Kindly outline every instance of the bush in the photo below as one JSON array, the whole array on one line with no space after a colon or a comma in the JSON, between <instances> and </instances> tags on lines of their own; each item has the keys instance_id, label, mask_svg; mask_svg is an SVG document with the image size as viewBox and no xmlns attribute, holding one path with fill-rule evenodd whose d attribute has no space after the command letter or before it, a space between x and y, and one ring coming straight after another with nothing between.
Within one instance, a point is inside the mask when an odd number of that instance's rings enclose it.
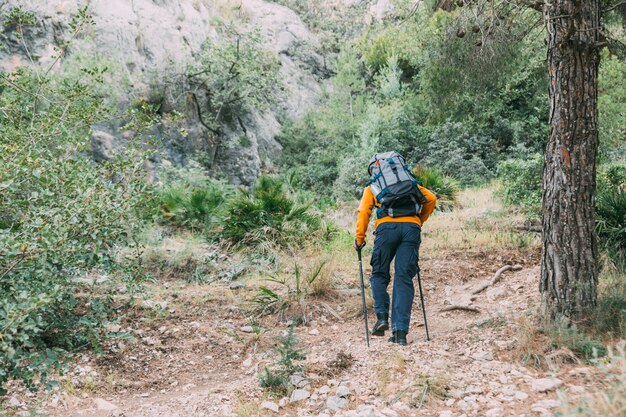
<instances>
[{"instance_id":1,"label":"bush","mask_svg":"<svg viewBox=\"0 0 626 417\"><path fill-rule=\"evenodd\" d=\"M91 149L89 139L92 125L105 122L110 115L110 109L103 105L103 98L95 93L103 81L104 68L93 67L71 75L20 68L13 73L0 75L0 202L3 208L0 218L0 366L0 391L9 378L21 378L30 386L47 383L49 369L62 365L62 352L92 346L98 348L100 339L105 336L102 325L108 318L110 297L85 299L78 288L87 273L116 269L113 250L116 245L134 246L130 239L142 225L141 218L152 211L151 191L144 181L143 161L145 157L132 142L111 156L109 160L96 165L90 158ZM91 21L84 9L70 25L77 33Z\"/></svg>"},{"instance_id":2,"label":"bush","mask_svg":"<svg viewBox=\"0 0 626 417\"><path fill-rule=\"evenodd\" d=\"M460 123L446 123L432 133L428 147L428 152L419 163L429 166L437 166L443 174L449 175L459 180L461 186L470 186L482 184L495 176L495 166L497 158L495 144L493 138L472 133L467 127Z\"/></svg>"},{"instance_id":3,"label":"bush","mask_svg":"<svg viewBox=\"0 0 626 417\"><path fill-rule=\"evenodd\" d=\"M367 172L367 169L371 156L362 155L345 158L341 161L339 167L339 175L334 185L334 191L335 197L339 200L350 200L355 198L360 199L363 193L364 187L370 178Z\"/></svg>"},{"instance_id":4,"label":"bush","mask_svg":"<svg viewBox=\"0 0 626 417\"><path fill-rule=\"evenodd\" d=\"M170 168L161 173L162 185L157 191L161 205L162 215L166 222L180 227L184 227L194 230L200 230L211 232L223 217L227 199L234 194L234 188L223 182L209 177L199 165L192 161L187 167L178 169Z\"/></svg>"},{"instance_id":5,"label":"bush","mask_svg":"<svg viewBox=\"0 0 626 417\"><path fill-rule=\"evenodd\" d=\"M290 376L302 371L302 366L298 365L297 362L306 358L306 356L301 350L297 349L298 340L294 334L294 327L290 325L287 335L278 338L279 344L275 347L276 353L280 356L271 369L267 367L258 376L261 387L267 389L271 392L281 395L287 395L293 387L289 381Z\"/></svg>"},{"instance_id":6,"label":"bush","mask_svg":"<svg viewBox=\"0 0 626 417\"><path fill-rule=\"evenodd\" d=\"M200 116L206 126L213 130L219 130L222 124L236 120L236 116L253 109L264 109L274 102L280 90L276 88L278 83L278 59L263 48L263 40L259 30L252 31L243 35L233 27L227 26L224 30L222 43L207 42L195 62L188 68L186 77L192 93L199 99L199 105L203 108Z\"/></svg>"},{"instance_id":7,"label":"bush","mask_svg":"<svg viewBox=\"0 0 626 417\"><path fill-rule=\"evenodd\" d=\"M420 184L434 193L437 198L437 207L441 210L448 210L453 208L456 204L459 191L459 185L456 180L448 176L443 175L437 168L427 168L420 166L416 166L412 172Z\"/></svg>"},{"instance_id":8,"label":"bush","mask_svg":"<svg viewBox=\"0 0 626 417\"><path fill-rule=\"evenodd\" d=\"M502 185L500 191L506 204L520 206L530 218L539 218L541 214L541 204L543 181L543 157L539 154L535 154L526 159L509 159L501 162L498 166L498 176Z\"/></svg>"},{"instance_id":9,"label":"bush","mask_svg":"<svg viewBox=\"0 0 626 417\"><path fill-rule=\"evenodd\" d=\"M599 168L597 184L596 207L596 221L598 234L601 240L602 245L610 256L622 266L626 263L626 165L613 164Z\"/></svg>"},{"instance_id":10,"label":"bush","mask_svg":"<svg viewBox=\"0 0 626 417\"><path fill-rule=\"evenodd\" d=\"M229 202L221 236L238 245L244 245L263 249L261 245L284 247L300 246L309 241L315 241L317 232L322 231L322 222L320 217L311 213L310 206L297 204L283 189L283 184L279 181L270 177L262 176L257 181L254 187L249 191L243 190Z\"/></svg>"}]
</instances>

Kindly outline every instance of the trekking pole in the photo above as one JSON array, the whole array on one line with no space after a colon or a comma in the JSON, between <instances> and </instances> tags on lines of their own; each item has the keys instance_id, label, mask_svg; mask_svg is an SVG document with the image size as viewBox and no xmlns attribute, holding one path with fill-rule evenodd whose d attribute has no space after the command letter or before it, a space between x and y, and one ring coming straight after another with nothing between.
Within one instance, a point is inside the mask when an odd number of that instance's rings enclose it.
<instances>
[{"instance_id":1,"label":"trekking pole","mask_svg":"<svg viewBox=\"0 0 626 417\"><path fill-rule=\"evenodd\" d=\"M417 271L418 280L418 284L421 301L422 310L423 314L425 330L426 330L427 341L430 341L428 328L426 314L424 300L422 288L421 283L420 270L419 265Z\"/></svg>"},{"instance_id":2,"label":"trekking pole","mask_svg":"<svg viewBox=\"0 0 626 417\"><path fill-rule=\"evenodd\" d=\"M370 347L369 336L368 324L367 315L367 311L365 299L364 283L362 263L361 248L359 246L357 250L358 254L358 258L360 274L361 291L363 308L363 314L365 325L365 332L367 343L368 348Z\"/></svg>"}]
</instances>

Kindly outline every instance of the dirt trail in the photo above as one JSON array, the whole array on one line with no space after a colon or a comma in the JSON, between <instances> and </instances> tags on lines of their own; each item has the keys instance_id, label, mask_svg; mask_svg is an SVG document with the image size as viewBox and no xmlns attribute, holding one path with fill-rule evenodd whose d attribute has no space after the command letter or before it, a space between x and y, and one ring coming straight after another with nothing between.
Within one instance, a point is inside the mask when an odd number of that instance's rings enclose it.
<instances>
[{"instance_id":1,"label":"dirt trail","mask_svg":"<svg viewBox=\"0 0 626 417\"><path fill-rule=\"evenodd\" d=\"M338 321L332 314L322 315L308 326L299 327L297 332L301 347L309 354L306 363L307 391L313 396L299 402L285 404L277 414L267 409L261 410L260 415L321 415L328 410L328 399L341 386L348 387L347 403L336 415L408 416L415 415L505 415L542 414L555 406L556 394L552 388L540 393L532 384L546 375L512 360L516 321L532 306L536 291L537 266L530 266L519 272L507 274L500 283L478 295L471 305L481 309L479 313L460 311L438 312L450 303L459 304L480 280L452 283L444 279L451 266L443 260L431 259L424 262L424 284L432 341L426 342L419 305L415 304L409 347L390 345L385 338L372 337L370 350L365 345L362 322L358 317ZM232 345L239 341L225 341L221 347L215 340L232 338L216 331L218 323L209 319L190 322L195 331L190 337L203 341L196 349L171 349L167 360L152 358L161 370L121 391L88 393L81 396L63 396L55 407L45 407L51 416L219 416L244 415L266 400L279 404L281 399L266 399L258 384L257 373L273 359L265 352L248 350L244 353ZM351 368L328 380L319 374L340 352L355 358ZM331 307L341 316L347 315L346 308L338 302ZM243 328L246 320L232 321L236 328ZM424 390L428 384L436 385L434 394ZM478 253L467 256L471 259L490 255ZM563 382L569 380L566 374L558 376Z\"/></svg>"},{"instance_id":2,"label":"dirt trail","mask_svg":"<svg viewBox=\"0 0 626 417\"><path fill-rule=\"evenodd\" d=\"M276 362L275 337L285 333L288 325L271 315L255 323L250 318L250 301L258 292L259 282L252 281L237 290L225 285L160 284L151 290L155 299L160 297L163 309L153 312L149 309L121 324L121 330L131 332L137 342L117 341L107 345L104 356L78 355L61 389L40 398L39 413L55 417L84 416L166 417L181 416L361 416L368 417L439 416L511 416L552 415L558 405L557 390L574 400L606 384L597 370L572 361L538 369L523 364L520 360L526 318L536 306L539 252L537 246L501 230L511 219L488 215L501 209L479 197L462 210L435 216L424 234L421 265L431 341L426 342L418 296L414 306L408 347L389 344L386 337L371 337L371 349L366 347L360 308L356 260L351 252L334 264L333 276L343 285L336 294L306 301L308 322L295 328L300 347L307 355L302 378L294 382L300 387L290 398L272 398L259 387L258 373ZM497 283L472 297L471 291L487 281L505 264L521 265L522 270L505 272ZM13 412L34 407L33 398L15 402ZM452 305L470 306L477 311L440 311Z\"/></svg>"}]
</instances>

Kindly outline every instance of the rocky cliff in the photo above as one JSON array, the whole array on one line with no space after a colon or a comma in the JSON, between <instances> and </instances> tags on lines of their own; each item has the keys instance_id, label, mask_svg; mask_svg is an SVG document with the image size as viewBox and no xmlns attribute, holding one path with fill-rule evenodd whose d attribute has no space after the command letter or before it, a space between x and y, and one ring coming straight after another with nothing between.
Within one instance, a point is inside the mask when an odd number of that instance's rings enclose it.
<instances>
[{"instance_id":1,"label":"rocky cliff","mask_svg":"<svg viewBox=\"0 0 626 417\"><path fill-rule=\"evenodd\" d=\"M265 47L275 55L279 63L279 79L284 91L277 105L268 110L246 112L234 122L223 126L218 135L208 130L196 108L183 100L159 103L162 107L185 114L185 118L174 123L162 123L152 132L164 140L166 150L155 157L155 163L164 158L180 164L199 154L208 168L224 175L236 184L250 184L263 170L272 170L281 149L275 138L280 131L280 121L300 116L318 103L324 82L330 75L318 36L311 32L295 12L279 4L262 0L243 0L236 2L225 0L90 0L88 12L93 17L94 25L78 39L73 39L71 47L57 66L79 55L83 61L100 61L114 64L116 74L114 92L120 106L127 106L133 97L149 97L172 69L183 71L200 51L207 41L220 42L219 22L232 21L241 32L259 27L265 42ZM88 3L78 0L0 0L0 13L5 15L17 6L35 15L35 23L25 28L23 39L15 35L14 29L4 24L0 34L4 48L0 48L0 66L7 72L23 65L52 65L59 44L70 32L71 16ZM107 158L110 150L124 141L117 121L94 127L93 143L95 159ZM389 1L381 0L371 7L376 14L389 5ZM367 6L368 2L344 1L344 7L357 7L356 3ZM244 147L238 145L242 137L246 138Z\"/></svg>"},{"instance_id":2,"label":"rocky cliff","mask_svg":"<svg viewBox=\"0 0 626 417\"><path fill-rule=\"evenodd\" d=\"M256 178L263 169L270 169L281 148L274 138L280 129L278 116L296 117L317 103L325 76L324 61L316 52L319 48L318 41L293 11L280 5L259 0L244 0L236 4L226 0L92 0L87 11L93 16L94 24L87 34L74 41L65 59L80 54L84 59L103 60L114 63L119 78L124 80L115 87L123 105L127 97L149 96L159 75L174 68L183 71L207 41L220 42L219 33L215 28L217 20L232 20L244 31L254 27L260 28L268 49L275 53L280 63L279 78L285 91L278 106L268 111L253 111L241 116L237 122L223 128L216 139L201 122L196 111L183 103L161 103L185 114L186 118L172 126L163 124L155 132L165 140L166 152L154 159L167 158L179 164L200 152L204 161L213 171L223 173L235 183L248 184ZM36 24L25 28L23 40L9 27L3 27L1 37L5 48L0 49L0 65L6 72L22 65L50 65L60 40L70 31L70 19L85 3L77 0L10 0L0 2L0 13L6 14L16 6L35 14ZM93 140L96 159L106 158L109 152L123 140L118 124L112 123L105 126L96 126ZM243 135L247 137L246 146L228 146Z\"/></svg>"}]
</instances>

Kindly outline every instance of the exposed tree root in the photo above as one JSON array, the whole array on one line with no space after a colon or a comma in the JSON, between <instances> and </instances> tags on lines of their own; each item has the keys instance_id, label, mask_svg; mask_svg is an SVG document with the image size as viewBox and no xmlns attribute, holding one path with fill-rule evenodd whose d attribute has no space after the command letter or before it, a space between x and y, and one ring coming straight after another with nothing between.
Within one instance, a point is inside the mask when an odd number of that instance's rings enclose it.
<instances>
[{"instance_id":1,"label":"exposed tree root","mask_svg":"<svg viewBox=\"0 0 626 417\"><path fill-rule=\"evenodd\" d=\"M467 311L471 312L480 313L480 309L476 308L476 307L460 305L451 305L443 308L438 311L443 312L457 310Z\"/></svg>"},{"instance_id":2,"label":"exposed tree root","mask_svg":"<svg viewBox=\"0 0 626 417\"><path fill-rule=\"evenodd\" d=\"M522 269L522 265L505 265L498 270L490 281L482 285L470 293L473 295L477 294L483 291L487 288L496 284L499 280L502 274L503 273L510 270L514 271L518 271Z\"/></svg>"}]
</instances>

